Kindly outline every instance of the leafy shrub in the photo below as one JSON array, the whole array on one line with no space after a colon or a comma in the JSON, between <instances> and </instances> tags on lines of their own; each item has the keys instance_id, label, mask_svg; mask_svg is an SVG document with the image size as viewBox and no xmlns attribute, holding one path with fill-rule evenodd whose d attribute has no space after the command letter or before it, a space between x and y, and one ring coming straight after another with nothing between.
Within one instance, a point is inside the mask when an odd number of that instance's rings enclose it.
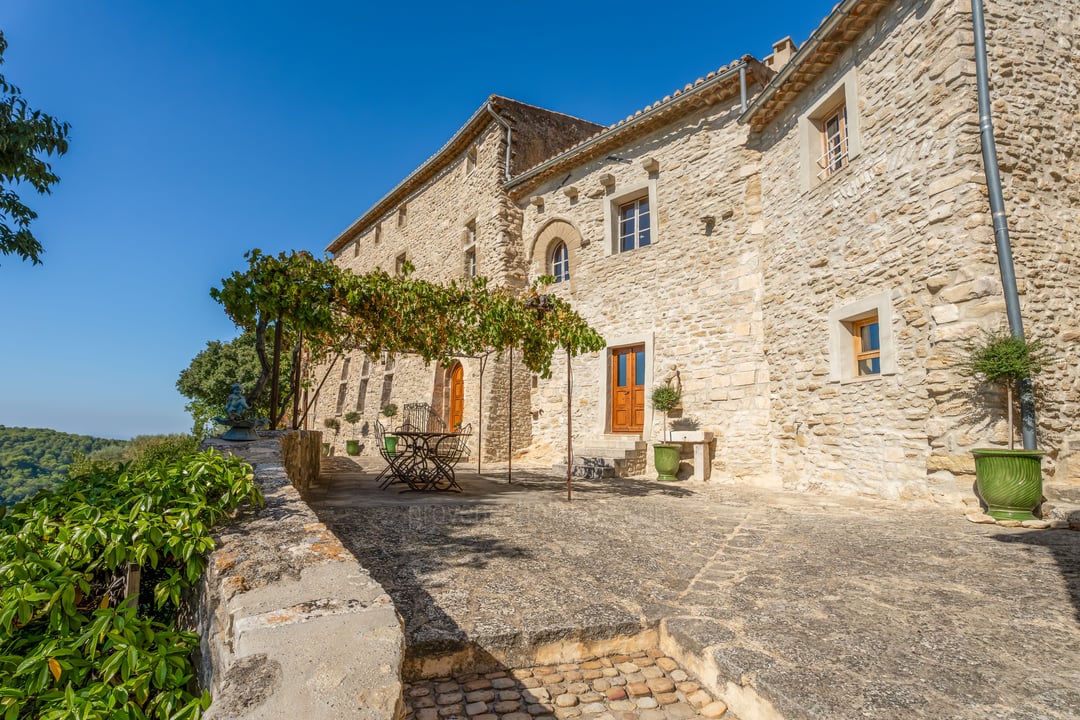
<instances>
[{"instance_id":1,"label":"leafy shrub","mask_svg":"<svg viewBox=\"0 0 1080 720\"><path fill-rule=\"evenodd\" d=\"M0 510L0 713L4 720L23 718L199 718L210 701L208 693L196 697L187 689L195 672L189 655L199 642L197 634L176 629L175 614L183 592L199 580L214 545L208 529L242 502L262 503L250 466L212 451L182 455L179 444L165 444L128 465L88 467L54 492L41 492L35 499ZM122 595L128 565L144 566L154 578L152 607L127 606Z\"/></svg>"}]
</instances>

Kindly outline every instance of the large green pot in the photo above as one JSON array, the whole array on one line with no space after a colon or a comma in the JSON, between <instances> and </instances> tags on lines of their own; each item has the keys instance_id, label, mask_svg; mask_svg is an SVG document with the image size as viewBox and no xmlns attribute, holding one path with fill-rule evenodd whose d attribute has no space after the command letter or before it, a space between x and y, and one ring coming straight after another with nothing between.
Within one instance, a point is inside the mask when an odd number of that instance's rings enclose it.
<instances>
[{"instance_id":1,"label":"large green pot","mask_svg":"<svg viewBox=\"0 0 1080 720\"><path fill-rule=\"evenodd\" d=\"M387 453L392 454L390 455L396 454L396 448L398 440L398 436L386 435L384 438L384 442Z\"/></svg>"},{"instance_id":2,"label":"large green pot","mask_svg":"<svg viewBox=\"0 0 1080 720\"><path fill-rule=\"evenodd\" d=\"M654 445L654 462L658 475L658 480L663 481L673 481L677 480L676 474L680 465L681 445L676 444L658 443Z\"/></svg>"},{"instance_id":3,"label":"large green pot","mask_svg":"<svg viewBox=\"0 0 1080 720\"><path fill-rule=\"evenodd\" d=\"M348 455L353 456L359 455L360 451L360 444L358 440L346 440L346 450Z\"/></svg>"},{"instance_id":4,"label":"large green pot","mask_svg":"<svg viewBox=\"0 0 1080 720\"><path fill-rule=\"evenodd\" d=\"M979 494L988 507L988 514L999 520L1035 520L1032 510L1040 504L1042 497L1041 459L1045 452L1041 450L1014 450L998 448L972 450L976 467L976 481Z\"/></svg>"}]
</instances>

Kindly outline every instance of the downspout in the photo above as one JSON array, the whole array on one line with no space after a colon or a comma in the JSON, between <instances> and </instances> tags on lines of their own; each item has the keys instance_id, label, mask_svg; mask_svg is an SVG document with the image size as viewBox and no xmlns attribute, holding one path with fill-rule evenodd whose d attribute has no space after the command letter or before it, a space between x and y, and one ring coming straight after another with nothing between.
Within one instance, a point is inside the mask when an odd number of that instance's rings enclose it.
<instances>
[{"instance_id":1,"label":"downspout","mask_svg":"<svg viewBox=\"0 0 1080 720\"><path fill-rule=\"evenodd\" d=\"M741 108L741 112L745 113L748 107L747 98L747 78L746 74L747 64L744 60L739 66L740 94Z\"/></svg>"},{"instance_id":2,"label":"downspout","mask_svg":"<svg viewBox=\"0 0 1080 720\"><path fill-rule=\"evenodd\" d=\"M1014 265L993 132L988 80L988 68L983 7L982 0L971 0L973 20L980 134L985 173L993 222L999 268L1002 283L1011 335L1022 340L1025 338L1017 288ZM1026 378L1018 381L1018 394L1020 399L1022 440L1024 449L1032 450L1037 448L1035 402L1031 378Z\"/></svg>"},{"instance_id":3,"label":"downspout","mask_svg":"<svg viewBox=\"0 0 1080 720\"><path fill-rule=\"evenodd\" d=\"M511 179L511 152L512 130L510 125L499 115L495 111L490 100L484 105L488 113L501 125L506 129L506 146L505 169L505 180L508 181Z\"/></svg>"}]
</instances>

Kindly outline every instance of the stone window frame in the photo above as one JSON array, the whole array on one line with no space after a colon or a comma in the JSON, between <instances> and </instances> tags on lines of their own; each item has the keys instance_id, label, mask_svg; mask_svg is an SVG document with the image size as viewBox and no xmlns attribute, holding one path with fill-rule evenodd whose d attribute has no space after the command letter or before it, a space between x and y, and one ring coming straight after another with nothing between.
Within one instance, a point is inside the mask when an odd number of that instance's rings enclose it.
<instances>
[{"instance_id":1,"label":"stone window frame","mask_svg":"<svg viewBox=\"0 0 1080 720\"><path fill-rule=\"evenodd\" d=\"M547 222L537 233L528 254L528 260L533 278L550 274L550 258L557 244L561 242L567 246L567 255L569 280L565 283L557 283L552 289L567 287L571 294L575 289L578 276L578 269L582 252L589 244L576 225L565 217L556 217Z\"/></svg>"},{"instance_id":2,"label":"stone window frame","mask_svg":"<svg viewBox=\"0 0 1080 720\"><path fill-rule=\"evenodd\" d=\"M378 244L382 238L382 223L380 222L375 224L374 231L374 244Z\"/></svg>"},{"instance_id":3,"label":"stone window frame","mask_svg":"<svg viewBox=\"0 0 1080 720\"><path fill-rule=\"evenodd\" d=\"M828 182L834 177L844 172L862 151L861 126L858 110L858 86L856 69L852 68L824 90L810 108L798 117L798 129L800 140L800 178L801 188L804 192ZM817 160L827 154L825 123L842 109L846 111L843 118L846 149L842 166L823 174Z\"/></svg>"},{"instance_id":4,"label":"stone window frame","mask_svg":"<svg viewBox=\"0 0 1080 720\"><path fill-rule=\"evenodd\" d=\"M400 252L395 258L395 276L400 277L404 276L404 268L407 261L407 252Z\"/></svg>"},{"instance_id":5,"label":"stone window frame","mask_svg":"<svg viewBox=\"0 0 1080 720\"><path fill-rule=\"evenodd\" d=\"M466 151L465 158L465 176L467 177L473 173L477 167L478 151L476 146L472 146Z\"/></svg>"},{"instance_id":6,"label":"stone window frame","mask_svg":"<svg viewBox=\"0 0 1080 720\"><path fill-rule=\"evenodd\" d=\"M369 385L371 364L370 358L364 354L362 361L358 387L358 392L356 404L356 411L362 414L364 412L366 404L366 397Z\"/></svg>"},{"instance_id":7,"label":"stone window frame","mask_svg":"<svg viewBox=\"0 0 1080 720\"><path fill-rule=\"evenodd\" d=\"M343 360L338 393L335 412L335 416L341 416L344 408L348 386L348 375L350 363L350 358L346 356Z\"/></svg>"},{"instance_id":8,"label":"stone window frame","mask_svg":"<svg viewBox=\"0 0 1080 720\"><path fill-rule=\"evenodd\" d=\"M380 393L380 404L379 411L389 403L392 397L392 392L393 384L396 368L396 354L383 351L383 358L384 369L382 387Z\"/></svg>"},{"instance_id":9,"label":"stone window frame","mask_svg":"<svg viewBox=\"0 0 1080 720\"><path fill-rule=\"evenodd\" d=\"M403 203L403 204L399 206L397 213L397 224L398 228L405 228L407 221L407 204Z\"/></svg>"},{"instance_id":10,"label":"stone window frame","mask_svg":"<svg viewBox=\"0 0 1080 720\"><path fill-rule=\"evenodd\" d=\"M477 254L476 250L477 238L477 225L476 218L474 217L465 223L462 233L463 262L464 276L467 278L473 278L477 276Z\"/></svg>"},{"instance_id":11,"label":"stone window frame","mask_svg":"<svg viewBox=\"0 0 1080 720\"><path fill-rule=\"evenodd\" d=\"M828 317L829 331L829 381L841 383L873 381L898 372L896 357L893 323L892 297L890 292L884 291L857 301L838 306L831 310ZM858 322L877 317L879 328L879 348L880 372L876 374L858 375L856 355L856 334Z\"/></svg>"},{"instance_id":12,"label":"stone window frame","mask_svg":"<svg viewBox=\"0 0 1080 720\"><path fill-rule=\"evenodd\" d=\"M657 181L651 178L645 181L615 188L609 195L604 205L604 224L607 235L605 254L609 256L626 254L620 250L619 225L621 208L628 203L647 197L649 205L650 221L650 241L648 246L638 246L625 252L632 252L656 244L660 239L656 198L657 192Z\"/></svg>"}]
</instances>

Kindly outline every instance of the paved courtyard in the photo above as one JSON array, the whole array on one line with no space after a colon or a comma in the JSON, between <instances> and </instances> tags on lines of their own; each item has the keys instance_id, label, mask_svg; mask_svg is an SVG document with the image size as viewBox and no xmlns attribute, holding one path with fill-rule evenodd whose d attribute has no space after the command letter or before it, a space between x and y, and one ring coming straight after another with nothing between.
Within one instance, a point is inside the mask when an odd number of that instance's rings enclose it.
<instances>
[{"instance_id":1,"label":"paved courtyard","mask_svg":"<svg viewBox=\"0 0 1080 720\"><path fill-rule=\"evenodd\" d=\"M516 471L512 486L503 473L463 474L464 494L379 492L373 481L378 461L331 458L307 501L390 594L404 619L410 656L417 657L472 647L480 663L493 657L528 657L530 649L563 643L586 647L605 639L656 630L686 654L703 683L718 688L743 720L759 717L808 718L1080 718L1080 531L1009 528L967 523L960 508L791 494L712 484L664 484L641 480L576 481L573 502L565 501L565 481L542 471Z\"/></svg>"}]
</instances>

